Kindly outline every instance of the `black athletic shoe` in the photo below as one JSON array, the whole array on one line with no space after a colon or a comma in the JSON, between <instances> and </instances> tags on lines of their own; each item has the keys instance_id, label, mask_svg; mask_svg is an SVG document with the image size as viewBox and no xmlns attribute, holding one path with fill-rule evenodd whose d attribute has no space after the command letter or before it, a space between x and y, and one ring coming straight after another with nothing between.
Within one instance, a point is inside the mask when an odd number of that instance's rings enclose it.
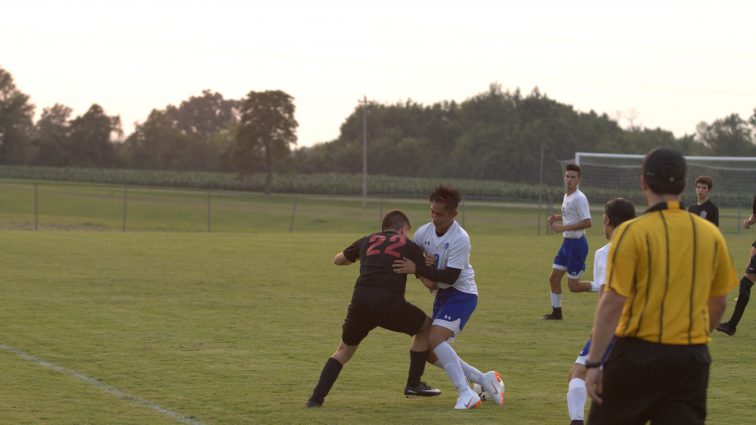
<instances>
[{"instance_id":1,"label":"black athletic shoe","mask_svg":"<svg viewBox=\"0 0 756 425\"><path fill-rule=\"evenodd\" d=\"M735 334L736 330L735 328L731 326L729 322L722 322L724 323L719 323L716 328L716 330L727 334L728 335L732 336Z\"/></svg>"},{"instance_id":2,"label":"black athletic shoe","mask_svg":"<svg viewBox=\"0 0 756 425\"><path fill-rule=\"evenodd\" d=\"M306 406L308 408L318 408L322 407L323 402L320 402L312 399L308 399Z\"/></svg>"},{"instance_id":3,"label":"black athletic shoe","mask_svg":"<svg viewBox=\"0 0 756 425\"><path fill-rule=\"evenodd\" d=\"M409 397L412 396L422 396L426 397L437 396L441 394L441 390L432 388L425 383L426 382L422 382L416 386L406 386L404 390L404 395Z\"/></svg>"},{"instance_id":4,"label":"black athletic shoe","mask_svg":"<svg viewBox=\"0 0 756 425\"><path fill-rule=\"evenodd\" d=\"M552 313L544 315L543 319L548 320L563 320L562 312L562 308L553 308L553 309Z\"/></svg>"},{"instance_id":5,"label":"black athletic shoe","mask_svg":"<svg viewBox=\"0 0 756 425\"><path fill-rule=\"evenodd\" d=\"M570 425L584 425L584 421L582 420L572 420L570 423Z\"/></svg>"}]
</instances>

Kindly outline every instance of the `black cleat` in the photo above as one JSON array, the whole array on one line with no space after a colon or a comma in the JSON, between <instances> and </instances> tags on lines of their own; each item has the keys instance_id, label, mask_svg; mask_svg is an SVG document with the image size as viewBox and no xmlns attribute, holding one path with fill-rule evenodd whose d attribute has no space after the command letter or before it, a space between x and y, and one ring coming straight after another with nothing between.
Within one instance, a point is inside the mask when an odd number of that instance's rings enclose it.
<instances>
[{"instance_id":1,"label":"black cleat","mask_svg":"<svg viewBox=\"0 0 756 425\"><path fill-rule=\"evenodd\" d=\"M729 322L722 322L724 323L719 323L716 328L716 330L725 333L730 336L734 335L736 331L736 328L732 326Z\"/></svg>"},{"instance_id":2,"label":"black cleat","mask_svg":"<svg viewBox=\"0 0 756 425\"><path fill-rule=\"evenodd\" d=\"M415 396L421 396L428 397L437 396L441 394L441 390L432 388L424 382L420 382L420 384L416 386L406 386L404 390L404 395L408 397Z\"/></svg>"},{"instance_id":3,"label":"black cleat","mask_svg":"<svg viewBox=\"0 0 756 425\"><path fill-rule=\"evenodd\" d=\"M308 408L318 408L322 407L323 402L321 401L317 401L312 399L308 399L306 406Z\"/></svg>"},{"instance_id":4,"label":"black cleat","mask_svg":"<svg viewBox=\"0 0 756 425\"><path fill-rule=\"evenodd\" d=\"M584 421L582 420L572 420L570 423L570 425L584 425Z\"/></svg>"},{"instance_id":5,"label":"black cleat","mask_svg":"<svg viewBox=\"0 0 756 425\"><path fill-rule=\"evenodd\" d=\"M544 315L542 319L549 320L563 320L562 311L561 307L559 308L553 308L553 309L552 313Z\"/></svg>"}]
</instances>

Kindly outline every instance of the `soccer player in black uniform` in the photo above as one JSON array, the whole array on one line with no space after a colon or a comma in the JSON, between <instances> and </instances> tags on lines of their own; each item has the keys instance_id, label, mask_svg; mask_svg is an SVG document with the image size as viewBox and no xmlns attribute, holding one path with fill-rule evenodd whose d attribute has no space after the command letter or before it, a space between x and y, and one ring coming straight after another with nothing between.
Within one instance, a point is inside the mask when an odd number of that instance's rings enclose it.
<instances>
[{"instance_id":1,"label":"soccer player in black uniform","mask_svg":"<svg viewBox=\"0 0 756 425\"><path fill-rule=\"evenodd\" d=\"M689 207L688 211L705 219L711 222L717 226L719 225L719 213L718 208L710 199L710 192L713 186L713 181L711 177L707 176L698 176L695 181L695 189L697 200L697 202Z\"/></svg>"},{"instance_id":2,"label":"soccer player in black uniform","mask_svg":"<svg viewBox=\"0 0 756 425\"><path fill-rule=\"evenodd\" d=\"M392 210L383 217L382 231L360 238L334 257L335 265L348 265L360 260L360 274L356 282L342 331L342 336L338 348L325 363L318 382L306 405L310 407L320 407L343 367L351 358L364 338L377 327L414 336L410 350L410 366L405 395L435 396L442 393L420 381L429 352L428 337L432 320L420 309L404 299L407 275L394 272L393 263L395 259L406 258L418 263L418 274L422 268L423 275L439 280L440 276L434 276L441 271L424 265L423 251L409 239L410 221L404 213L398 210ZM433 280L421 279L428 288L432 288Z\"/></svg>"},{"instance_id":3,"label":"soccer player in black uniform","mask_svg":"<svg viewBox=\"0 0 756 425\"><path fill-rule=\"evenodd\" d=\"M756 281L756 241L754 241L751 250L745 273L740 281L739 292L736 304L729 320L718 325L716 329L731 336L735 334L737 326L742 317L745 309L749 302L750 298L751 289ZM752 214L744 220L743 225L745 229L749 229L751 225L756 224L756 196L754 196L752 210Z\"/></svg>"}]
</instances>

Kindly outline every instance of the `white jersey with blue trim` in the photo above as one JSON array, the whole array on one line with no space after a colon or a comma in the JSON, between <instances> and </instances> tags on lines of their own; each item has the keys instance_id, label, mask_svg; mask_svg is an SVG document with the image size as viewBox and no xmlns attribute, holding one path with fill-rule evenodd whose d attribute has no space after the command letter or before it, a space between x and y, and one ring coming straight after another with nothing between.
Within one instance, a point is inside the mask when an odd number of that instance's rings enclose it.
<instances>
[{"instance_id":1,"label":"white jersey with blue trim","mask_svg":"<svg viewBox=\"0 0 756 425\"><path fill-rule=\"evenodd\" d=\"M569 195L565 194L561 210L562 212L562 222L565 226L574 224L584 220L591 218L587 197L577 188L574 192ZM579 230L571 230L563 232L563 238L578 239L584 236L584 229Z\"/></svg>"},{"instance_id":2,"label":"white jersey with blue trim","mask_svg":"<svg viewBox=\"0 0 756 425\"><path fill-rule=\"evenodd\" d=\"M428 223L420 226L414 235L413 240L428 255L435 257L437 269L442 270L448 268L460 269L461 273L453 285L440 282L436 283L440 290L452 286L458 291L470 294L478 294L477 286L474 279L474 271L469 260L471 249L470 239L468 234L455 220L451 227L441 237L437 236L434 223Z\"/></svg>"}]
</instances>

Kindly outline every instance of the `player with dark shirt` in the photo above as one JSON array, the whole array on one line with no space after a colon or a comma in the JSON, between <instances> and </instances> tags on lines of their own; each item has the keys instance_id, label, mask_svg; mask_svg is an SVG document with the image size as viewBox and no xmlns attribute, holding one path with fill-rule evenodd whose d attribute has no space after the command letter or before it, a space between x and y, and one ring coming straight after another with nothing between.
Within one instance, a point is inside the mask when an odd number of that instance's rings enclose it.
<instances>
[{"instance_id":1,"label":"player with dark shirt","mask_svg":"<svg viewBox=\"0 0 756 425\"><path fill-rule=\"evenodd\" d=\"M695 181L695 189L697 200L697 202L689 207L688 211L705 219L711 222L717 226L719 225L719 213L718 208L710 199L710 193L713 186L713 181L711 177L707 176L698 176Z\"/></svg>"},{"instance_id":2,"label":"player with dark shirt","mask_svg":"<svg viewBox=\"0 0 756 425\"><path fill-rule=\"evenodd\" d=\"M752 245L749 258L747 264L746 270L740 281L739 292L736 304L729 320L718 325L716 329L731 336L735 334L737 326L741 319L747 305L750 299L751 289L756 281L756 240ZM752 210L752 214L744 220L743 225L745 229L749 229L751 225L756 224L756 196L754 196Z\"/></svg>"},{"instance_id":3,"label":"player with dark shirt","mask_svg":"<svg viewBox=\"0 0 756 425\"><path fill-rule=\"evenodd\" d=\"M443 276L435 276L441 272L424 265L423 250L406 237L410 230L410 221L404 213L395 209L383 216L382 231L360 238L333 258L336 265L348 265L360 260L360 274L356 282L342 331L342 337L336 352L326 361L317 384L307 403L307 407L321 407L326 397L344 365L350 360L362 340L376 327L413 336L410 352L410 368L405 392L406 396L436 396L442 392L420 381L429 352L428 338L432 320L419 308L405 300L407 275L393 272L394 259L407 258L420 264L424 275L438 280ZM431 280L421 279L429 289L434 285Z\"/></svg>"}]
</instances>

